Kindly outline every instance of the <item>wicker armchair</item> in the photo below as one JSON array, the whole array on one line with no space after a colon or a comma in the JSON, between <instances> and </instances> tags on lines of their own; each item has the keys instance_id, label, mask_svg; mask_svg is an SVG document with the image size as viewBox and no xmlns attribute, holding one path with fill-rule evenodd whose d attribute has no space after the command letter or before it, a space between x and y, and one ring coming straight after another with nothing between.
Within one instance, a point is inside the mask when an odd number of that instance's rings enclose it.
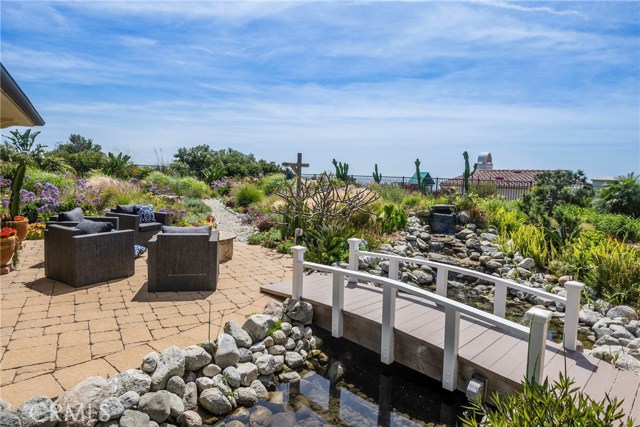
<instances>
[{"instance_id":1,"label":"wicker armchair","mask_svg":"<svg viewBox=\"0 0 640 427\"><path fill-rule=\"evenodd\" d=\"M80 287L113 279L134 275L134 232L130 230L113 231L109 232L92 234L81 234L81 231L74 228L51 224L45 231L45 276L68 284L74 287Z\"/></svg>"},{"instance_id":2,"label":"wicker armchair","mask_svg":"<svg viewBox=\"0 0 640 427\"><path fill-rule=\"evenodd\" d=\"M134 243L137 245L147 246L147 244L152 237L161 230L162 226L168 224L168 213L164 212L154 212L156 222L144 223L140 223L140 218L138 214L118 212L116 208L105 214L108 217L118 218L120 230L134 230ZM127 208L131 206L128 205L123 207Z\"/></svg>"},{"instance_id":3,"label":"wicker armchair","mask_svg":"<svg viewBox=\"0 0 640 427\"><path fill-rule=\"evenodd\" d=\"M58 215L51 215L50 220L45 223L46 227L48 227L51 225L58 225L68 227L74 227L78 225L79 221L59 221ZM89 216L85 216L84 219L99 222L109 222L113 224L115 230L119 230L119 219L115 217L105 217Z\"/></svg>"},{"instance_id":4,"label":"wicker armchair","mask_svg":"<svg viewBox=\"0 0 640 427\"><path fill-rule=\"evenodd\" d=\"M148 243L148 292L179 291L216 291L219 268L218 253L218 230L213 230L211 234L197 233L182 234L164 233L157 233Z\"/></svg>"}]
</instances>

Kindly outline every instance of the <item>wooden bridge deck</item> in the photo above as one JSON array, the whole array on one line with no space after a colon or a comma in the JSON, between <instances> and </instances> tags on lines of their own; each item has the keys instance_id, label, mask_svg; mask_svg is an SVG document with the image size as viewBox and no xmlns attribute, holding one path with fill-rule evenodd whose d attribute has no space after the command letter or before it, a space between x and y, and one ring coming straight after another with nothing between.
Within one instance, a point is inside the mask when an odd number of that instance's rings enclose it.
<instances>
[{"instance_id":1,"label":"wooden bridge deck","mask_svg":"<svg viewBox=\"0 0 640 427\"><path fill-rule=\"evenodd\" d=\"M461 314L460 325L457 389L464 391L473 374L487 378L489 391L511 392L519 389L526 370L527 344L526 340L512 335L482 321ZM428 301L399 292L396 304L395 339L395 361L438 380L442 381L442 368L445 318L443 309ZM632 372L618 370L610 364L578 352L565 352L560 345L547 341L544 374L552 380L565 370L581 390L597 400L602 400L607 392L611 397L624 398L623 409L626 414L640 421L640 377ZM344 337L376 352L380 351L382 307L382 289L365 284L345 285L344 298ZM304 277L303 299L314 306L314 322L324 329L331 330L332 276L315 273ZM263 292L283 297L291 297L291 281L262 286Z\"/></svg>"}]
</instances>

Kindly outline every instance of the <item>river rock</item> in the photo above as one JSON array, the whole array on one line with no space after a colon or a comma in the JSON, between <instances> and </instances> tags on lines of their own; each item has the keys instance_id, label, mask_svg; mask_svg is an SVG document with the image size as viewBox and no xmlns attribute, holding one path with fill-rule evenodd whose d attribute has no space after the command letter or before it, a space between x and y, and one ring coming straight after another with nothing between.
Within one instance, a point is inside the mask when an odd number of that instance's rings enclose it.
<instances>
[{"instance_id":1,"label":"river rock","mask_svg":"<svg viewBox=\"0 0 640 427\"><path fill-rule=\"evenodd\" d=\"M120 417L124 413L125 409L121 402L118 398L114 397L109 397L101 402L99 408L99 412L98 419L103 422L104 422Z\"/></svg>"},{"instance_id":2,"label":"river rock","mask_svg":"<svg viewBox=\"0 0 640 427\"><path fill-rule=\"evenodd\" d=\"M234 338L236 342L237 347L242 348L250 348L252 344L252 340L248 333L238 324L232 320L229 321L224 324L224 332L228 334Z\"/></svg>"},{"instance_id":3,"label":"river rock","mask_svg":"<svg viewBox=\"0 0 640 427\"><path fill-rule=\"evenodd\" d=\"M638 320L638 316L634 309L628 306L620 305L622 306L617 306L611 309L607 313L607 317L614 319L620 317L627 320L627 321Z\"/></svg>"},{"instance_id":4,"label":"river rock","mask_svg":"<svg viewBox=\"0 0 640 427\"><path fill-rule=\"evenodd\" d=\"M344 375L346 371L345 366L341 362L337 361L330 365L327 373L330 383L334 384L340 380Z\"/></svg>"},{"instance_id":5,"label":"river rock","mask_svg":"<svg viewBox=\"0 0 640 427\"><path fill-rule=\"evenodd\" d=\"M262 340L266 338L270 330L275 327L276 323L279 319L272 315L260 314L256 314L251 316L247 319L242 327L249 335L254 343Z\"/></svg>"},{"instance_id":6,"label":"river rock","mask_svg":"<svg viewBox=\"0 0 640 427\"><path fill-rule=\"evenodd\" d=\"M257 366L252 363L248 362L246 363L239 363L237 369L238 374L239 372L240 378L240 382L242 386L250 386L258 377L259 372Z\"/></svg>"},{"instance_id":7,"label":"river rock","mask_svg":"<svg viewBox=\"0 0 640 427\"><path fill-rule=\"evenodd\" d=\"M584 324L588 326L593 326L597 322L604 317L600 313L590 309L585 308L579 311L579 321Z\"/></svg>"},{"instance_id":8,"label":"river rock","mask_svg":"<svg viewBox=\"0 0 640 427\"><path fill-rule=\"evenodd\" d=\"M198 413L194 411L188 410L183 413L177 417L176 421L179 427L202 427L203 421L201 417Z\"/></svg>"},{"instance_id":9,"label":"river rock","mask_svg":"<svg viewBox=\"0 0 640 427\"><path fill-rule=\"evenodd\" d=\"M293 427L296 422L296 417L293 413L289 412L280 412L273 415L271 427Z\"/></svg>"},{"instance_id":10,"label":"river rock","mask_svg":"<svg viewBox=\"0 0 640 427\"><path fill-rule=\"evenodd\" d=\"M241 381L241 376L237 369L232 366L228 366L230 367L225 368L223 372L223 376L229 386L233 388L237 388L240 387Z\"/></svg>"},{"instance_id":11,"label":"river rock","mask_svg":"<svg viewBox=\"0 0 640 427\"><path fill-rule=\"evenodd\" d=\"M115 387L114 395L119 396L129 391L134 391L140 395L144 394L150 390L152 381L150 376L146 373L140 370L134 369L130 369L111 377L107 380L109 384Z\"/></svg>"},{"instance_id":12,"label":"river rock","mask_svg":"<svg viewBox=\"0 0 640 427\"><path fill-rule=\"evenodd\" d=\"M0 411L0 427L22 427L21 421L19 417L15 414L4 411Z\"/></svg>"},{"instance_id":13,"label":"river rock","mask_svg":"<svg viewBox=\"0 0 640 427\"><path fill-rule=\"evenodd\" d=\"M292 371L288 372L284 372L279 375L279 378L281 382L286 383L293 383L297 382L301 380L301 377L299 373L295 371Z\"/></svg>"},{"instance_id":14,"label":"river rock","mask_svg":"<svg viewBox=\"0 0 640 427\"><path fill-rule=\"evenodd\" d=\"M212 377L220 373L222 370L218 365L212 364L208 364L210 365L205 366L202 371L203 375L207 376L208 377Z\"/></svg>"},{"instance_id":15,"label":"river rock","mask_svg":"<svg viewBox=\"0 0 640 427\"><path fill-rule=\"evenodd\" d=\"M155 352L151 352L145 356L143 360L143 362L141 368L142 371L148 373L152 373L156 368L159 361L159 354Z\"/></svg>"},{"instance_id":16,"label":"river rock","mask_svg":"<svg viewBox=\"0 0 640 427\"><path fill-rule=\"evenodd\" d=\"M269 301L265 306L263 313L268 315L272 315L278 319L282 319L283 313L283 308L282 304L279 304L273 301Z\"/></svg>"},{"instance_id":17,"label":"river rock","mask_svg":"<svg viewBox=\"0 0 640 427\"><path fill-rule=\"evenodd\" d=\"M290 338L295 341L300 340L303 336L303 332L301 328L297 326L293 326L291 330Z\"/></svg>"},{"instance_id":18,"label":"river rock","mask_svg":"<svg viewBox=\"0 0 640 427\"><path fill-rule=\"evenodd\" d=\"M283 330L277 330L273 332L271 336L272 336L275 345L283 345L287 342L287 337Z\"/></svg>"},{"instance_id":19,"label":"river rock","mask_svg":"<svg viewBox=\"0 0 640 427\"><path fill-rule=\"evenodd\" d=\"M249 349L245 348L238 348L239 354L240 354L239 359L239 363L251 362L253 357L253 354Z\"/></svg>"},{"instance_id":20,"label":"river rock","mask_svg":"<svg viewBox=\"0 0 640 427\"><path fill-rule=\"evenodd\" d=\"M58 409L58 415L61 421L58 423L58 427L84 427L87 425L95 425L98 416L100 403L107 398L115 395L115 386L103 378L95 376L86 378L72 389L64 394L56 402Z\"/></svg>"},{"instance_id":21,"label":"river rock","mask_svg":"<svg viewBox=\"0 0 640 427\"><path fill-rule=\"evenodd\" d=\"M308 325L312 323L313 317L313 307L310 303L293 299L287 299L284 303L284 313L290 318L303 324Z\"/></svg>"},{"instance_id":22,"label":"river rock","mask_svg":"<svg viewBox=\"0 0 640 427\"><path fill-rule=\"evenodd\" d=\"M254 412L250 415L250 423L251 427L268 427L272 425L273 414L270 410L262 406L260 406L255 408Z\"/></svg>"},{"instance_id":23,"label":"river rock","mask_svg":"<svg viewBox=\"0 0 640 427\"><path fill-rule=\"evenodd\" d=\"M250 387L240 387L235 390L234 396L238 405L249 406L253 406L258 400L257 394L256 394L255 390Z\"/></svg>"},{"instance_id":24,"label":"river rock","mask_svg":"<svg viewBox=\"0 0 640 427\"><path fill-rule=\"evenodd\" d=\"M141 396L138 406L139 411L146 413L151 420L161 423L165 421L169 418L171 411L171 400L170 393L165 390L161 390L156 392L147 393Z\"/></svg>"},{"instance_id":25,"label":"river rock","mask_svg":"<svg viewBox=\"0 0 640 427\"><path fill-rule=\"evenodd\" d=\"M183 396L185 388L185 382L182 377L176 376L172 376L167 382L166 390L181 397Z\"/></svg>"},{"instance_id":26,"label":"river rock","mask_svg":"<svg viewBox=\"0 0 640 427\"><path fill-rule=\"evenodd\" d=\"M266 388L262 382L258 380L256 380L251 383L250 387L255 391L258 398L261 399L268 399L269 395L269 394Z\"/></svg>"},{"instance_id":27,"label":"river rock","mask_svg":"<svg viewBox=\"0 0 640 427\"><path fill-rule=\"evenodd\" d=\"M255 364L258 370L261 375L266 375L271 374L275 372L276 366L276 362L273 355L263 355L257 359Z\"/></svg>"},{"instance_id":28,"label":"river rock","mask_svg":"<svg viewBox=\"0 0 640 427\"><path fill-rule=\"evenodd\" d=\"M286 352L285 359L285 361L286 365L292 369L296 369L304 365L304 360L300 354L296 352Z\"/></svg>"},{"instance_id":29,"label":"river rock","mask_svg":"<svg viewBox=\"0 0 640 427\"><path fill-rule=\"evenodd\" d=\"M165 389L168 379L174 376L183 376L185 372L185 356L183 351L179 348L175 346L171 346L163 351L159 359L158 365L151 377L151 391L156 391Z\"/></svg>"},{"instance_id":30,"label":"river rock","mask_svg":"<svg viewBox=\"0 0 640 427\"><path fill-rule=\"evenodd\" d=\"M181 398L177 395L173 393L168 392L170 399L170 417L177 418L180 414L184 412L185 410L184 404Z\"/></svg>"},{"instance_id":31,"label":"river rock","mask_svg":"<svg viewBox=\"0 0 640 427\"><path fill-rule=\"evenodd\" d=\"M206 377L201 377L196 379L195 383L199 392L201 392L207 389L211 388L215 386L215 384L212 378Z\"/></svg>"},{"instance_id":32,"label":"river rock","mask_svg":"<svg viewBox=\"0 0 640 427\"><path fill-rule=\"evenodd\" d=\"M518 263L518 267L529 270L535 267L536 266L536 262L531 258L524 258L523 260Z\"/></svg>"},{"instance_id":33,"label":"river rock","mask_svg":"<svg viewBox=\"0 0 640 427\"><path fill-rule=\"evenodd\" d=\"M197 345L193 345L184 349L185 365L185 370L190 371L195 371L207 365L212 362L212 356L202 347Z\"/></svg>"},{"instance_id":34,"label":"river rock","mask_svg":"<svg viewBox=\"0 0 640 427\"><path fill-rule=\"evenodd\" d=\"M119 400L125 410L137 406L139 402L140 397L139 393L138 393L134 391L129 391L119 396Z\"/></svg>"},{"instance_id":35,"label":"river rock","mask_svg":"<svg viewBox=\"0 0 640 427\"><path fill-rule=\"evenodd\" d=\"M202 407L210 412L215 415L221 415L226 413L232 410L232 406L230 402L221 391L217 388L209 388L211 389L204 390L201 394L198 401Z\"/></svg>"},{"instance_id":36,"label":"river rock","mask_svg":"<svg viewBox=\"0 0 640 427\"><path fill-rule=\"evenodd\" d=\"M198 393L197 386L195 382L189 382L185 384L185 391L182 397L183 404L186 410L194 410L197 406Z\"/></svg>"},{"instance_id":37,"label":"river rock","mask_svg":"<svg viewBox=\"0 0 640 427\"><path fill-rule=\"evenodd\" d=\"M218 347L215 354L215 364L223 369L229 366L236 365L239 361L240 355L235 340L232 336L222 332L218 337Z\"/></svg>"},{"instance_id":38,"label":"river rock","mask_svg":"<svg viewBox=\"0 0 640 427\"><path fill-rule=\"evenodd\" d=\"M143 427L150 426L150 420L149 416L145 413L139 411L133 410L126 410L120 419L120 427Z\"/></svg>"},{"instance_id":39,"label":"river rock","mask_svg":"<svg viewBox=\"0 0 640 427\"><path fill-rule=\"evenodd\" d=\"M50 398L42 396L29 399L25 402L17 409L15 414L20 420L22 427L55 427L58 423L58 414L56 410L56 406Z\"/></svg>"}]
</instances>

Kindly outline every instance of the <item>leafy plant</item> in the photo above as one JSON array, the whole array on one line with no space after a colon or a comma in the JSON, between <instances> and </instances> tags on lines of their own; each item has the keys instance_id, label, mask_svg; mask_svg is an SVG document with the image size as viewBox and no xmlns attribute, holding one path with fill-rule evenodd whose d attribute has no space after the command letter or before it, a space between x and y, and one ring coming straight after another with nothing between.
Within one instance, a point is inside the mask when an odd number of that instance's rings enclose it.
<instances>
[{"instance_id":1,"label":"leafy plant","mask_svg":"<svg viewBox=\"0 0 640 427\"><path fill-rule=\"evenodd\" d=\"M291 254L291 249L293 245L294 247L294 241L290 240L286 240L277 244L276 248L275 248L277 252L284 254Z\"/></svg>"},{"instance_id":2,"label":"leafy plant","mask_svg":"<svg viewBox=\"0 0 640 427\"><path fill-rule=\"evenodd\" d=\"M554 216L560 222L565 218L569 218L583 228L588 224L592 225L595 229L622 240L633 242L640 242L640 218L635 218L621 214L601 213L591 208L583 208L573 205L562 205L554 209Z\"/></svg>"},{"instance_id":3,"label":"leafy plant","mask_svg":"<svg viewBox=\"0 0 640 427\"><path fill-rule=\"evenodd\" d=\"M523 391L509 394L501 394L495 393L491 398L491 403L495 408L486 407L483 403L476 401L468 408L472 411L462 419L464 426L479 427L509 427L513 426L524 427L589 426L595 427L634 426L634 420L630 417L625 420L626 415L621 408L622 402L607 395L602 401L596 401L576 387L574 381L562 374L558 380L550 383L547 377L541 385L527 380L523 384Z\"/></svg>"},{"instance_id":4,"label":"leafy plant","mask_svg":"<svg viewBox=\"0 0 640 427\"><path fill-rule=\"evenodd\" d=\"M270 230L276 226L276 222L271 216L267 215L263 215L256 219L255 222L256 228L257 228L259 232L266 232Z\"/></svg>"},{"instance_id":5,"label":"leafy plant","mask_svg":"<svg viewBox=\"0 0 640 427\"><path fill-rule=\"evenodd\" d=\"M409 195L403 198L401 205L406 208L414 208L420 205L421 201L422 201L422 197L415 194L411 195Z\"/></svg>"},{"instance_id":6,"label":"leafy plant","mask_svg":"<svg viewBox=\"0 0 640 427\"><path fill-rule=\"evenodd\" d=\"M263 196L263 194L259 188L253 184L245 184L238 189L235 194L235 201L238 206L246 207L261 200Z\"/></svg>"},{"instance_id":7,"label":"leafy plant","mask_svg":"<svg viewBox=\"0 0 640 427\"><path fill-rule=\"evenodd\" d=\"M373 174L373 178L375 183L378 184L380 184L382 179L382 173L381 175L378 171L378 166L376 162Z\"/></svg>"},{"instance_id":8,"label":"leafy plant","mask_svg":"<svg viewBox=\"0 0 640 427\"><path fill-rule=\"evenodd\" d=\"M469 160L469 156L467 151L463 152L463 156L465 163L465 169L463 175L463 191L464 195L468 195L470 190L469 183L469 178L477 169L477 163L475 163L473 167L473 171L470 171Z\"/></svg>"},{"instance_id":9,"label":"leafy plant","mask_svg":"<svg viewBox=\"0 0 640 427\"><path fill-rule=\"evenodd\" d=\"M604 186L598 193L593 202L593 206L600 212L616 214L622 214L638 218L640 218L640 175L636 175L632 172L626 176L620 176L616 182Z\"/></svg>"},{"instance_id":10,"label":"leafy plant","mask_svg":"<svg viewBox=\"0 0 640 427\"><path fill-rule=\"evenodd\" d=\"M338 225L332 225L330 226L324 226L307 230L303 236L305 245L308 249L304 257L309 261L329 265L345 258L348 253L348 244L347 239L353 237L355 234L354 230Z\"/></svg>"},{"instance_id":11,"label":"leafy plant","mask_svg":"<svg viewBox=\"0 0 640 427\"><path fill-rule=\"evenodd\" d=\"M107 154L107 158L103 166L103 170L105 174L119 178L126 178L129 174L129 169L132 167L131 156L120 153L116 155L110 152Z\"/></svg>"},{"instance_id":12,"label":"leafy plant","mask_svg":"<svg viewBox=\"0 0 640 427\"><path fill-rule=\"evenodd\" d=\"M519 251L522 255L533 259L539 267L544 268L555 254L555 249L548 244L545 232L543 228L530 224L524 224L510 233L508 237L513 243L514 250Z\"/></svg>"},{"instance_id":13,"label":"leafy plant","mask_svg":"<svg viewBox=\"0 0 640 427\"><path fill-rule=\"evenodd\" d=\"M337 178L345 182L349 179L348 173L349 169L349 165L345 162L344 165L342 162L338 162L334 158L332 162L334 166L336 171L335 174L336 178Z\"/></svg>"},{"instance_id":14,"label":"leafy plant","mask_svg":"<svg viewBox=\"0 0 640 427\"><path fill-rule=\"evenodd\" d=\"M275 174L277 175L272 175L264 178L262 184L262 188L266 196L267 195L271 195L283 189L285 185L285 175L281 174Z\"/></svg>"},{"instance_id":15,"label":"leafy plant","mask_svg":"<svg viewBox=\"0 0 640 427\"><path fill-rule=\"evenodd\" d=\"M394 185L389 185L373 184L368 187L375 192L386 202L401 203L407 193L402 187Z\"/></svg>"},{"instance_id":16,"label":"leafy plant","mask_svg":"<svg viewBox=\"0 0 640 427\"><path fill-rule=\"evenodd\" d=\"M264 235L261 233L255 233L250 235L249 235L247 239L247 243L250 245L261 245L264 240Z\"/></svg>"},{"instance_id":17,"label":"leafy plant","mask_svg":"<svg viewBox=\"0 0 640 427\"><path fill-rule=\"evenodd\" d=\"M380 208L376 217L376 220L380 223L382 231L387 232L391 232L406 226L408 217L405 211L392 203L387 203Z\"/></svg>"}]
</instances>

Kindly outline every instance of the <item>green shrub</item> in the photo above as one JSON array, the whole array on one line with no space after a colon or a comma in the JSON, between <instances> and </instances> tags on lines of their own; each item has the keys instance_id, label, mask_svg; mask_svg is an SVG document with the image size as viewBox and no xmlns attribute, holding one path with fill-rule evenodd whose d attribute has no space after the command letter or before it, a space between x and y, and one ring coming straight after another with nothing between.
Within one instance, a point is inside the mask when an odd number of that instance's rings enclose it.
<instances>
[{"instance_id":1,"label":"green shrub","mask_svg":"<svg viewBox=\"0 0 640 427\"><path fill-rule=\"evenodd\" d=\"M348 244L347 239L352 237L356 234L352 229L341 226L336 225L332 226L325 226L315 229L306 230L303 236L305 244L307 248L306 257L308 261L329 265L344 259L348 256Z\"/></svg>"},{"instance_id":2,"label":"green shrub","mask_svg":"<svg viewBox=\"0 0 640 427\"><path fill-rule=\"evenodd\" d=\"M261 200L263 196L263 194L259 188L253 184L245 184L238 189L235 194L235 199L236 205L246 207Z\"/></svg>"},{"instance_id":3,"label":"green shrub","mask_svg":"<svg viewBox=\"0 0 640 427\"><path fill-rule=\"evenodd\" d=\"M210 189L208 185L203 182L191 177L183 177L174 180L170 184L170 189L177 195L192 198L207 198L210 194Z\"/></svg>"},{"instance_id":4,"label":"green shrub","mask_svg":"<svg viewBox=\"0 0 640 427\"><path fill-rule=\"evenodd\" d=\"M264 234L262 233L255 233L250 235L247 239L247 243L250 245L261 245L264 240Z\"/></svg>"},{"instance_id":5,"label":"green shrub","mask_svg":"<svg viewBox=\"0 0 640 427\"><path fill-rule=\"evenodd\" d=\"M279 243L276 247L276 251L283 254L291 254L291 249L293 245L294 247L294 242L291 240L287 240Z\"/></svg>"},{"instance_id":6,"label":"green shrub","mask_svg":"<svg viewBox=\"0 0 640 427\"><path fill-rule=\"evenodd\" d=\"M28 168L26 173L27 177L24 182L23 188L30 191L34 191L35 184L39 182L43 184L50 183L54 185L59 189L66 187L73 187L75 179L70 175L65 175L47 172L41 170L37 168Z\"/></svg>"},{"instance_id":7,"label":"green shrub","mask_svg":"<svg viewBox=\"0 0 640 427\"><path fill-rule=\"evenodd\" d=\"M470 193L474 194L481 198L487 198L495 196L497 193L497 186L490 182L475 182L474 183L472 179L469 185Z\"/></svg>"},{"instance_id":8,"label":"green shrub","mask_svg":"<svg viewBox=\"0 0 640 427\"><path fill-rule=\"evenodd\" d=\"M591 285L599 295L603 296L609 302L613 304L628 304L638 307L640 303L640 249L635 248L611 238L606 238L607 244L593 248L592 263L592 269L587 274L586 283Z\"/></svg>"},{"instance_id":9,"label":"green shrub","mask_svg":"<svg viewBox=\"0 0 640 427\"><path fill-rule=\"evenodd\" d=\"M391 232L405 227L407 223L407 214L404 210L393 203L388 203L380 208L376 217L377 222L381 225L382 232Z\"/></svg>"},{"instance_id":10,"label":"green shrub","mask_svg":"<svg viewBox=\"0 0 640 427\"><path fill-rule=\"evenodd\" d=\"M622 402L608 397L599 402L594 400L589 396L581 392L579 388L574 386L574 382L561 374L559 380L549 383L548 378L541 384L525 381L521 392L506 394L494 394L491 398L492 409L479 402L474 402L470 408L471 413L466 415L462 421L464 426L479 427L537 427L582 426L603 427L624 426L631 427L635 425L632 417L625 420L626 416L621 408Z\"/></svg>"},{"instance_id":11,"label":"green shrub","mask_svg":"<svg viewBox=\"0 0 640 427\"><path fill-rule=\"evenodd\" d=\"M424 198L418 195L410 195L405 197L404 197L401 203L402 207L407 208L414 208L420 205L420 204L423 199Z\"/></svg>"},{"instance_id":12,"label":"green shrub","mask_svg":"<svg viewBox=\"0 0 640 427\"><path fill-rule=\"evenodd\" d=\"M212 208L205 203L201 200L197 199L187 199L185 203L186 210L190 213L192 213L206 216L212 214Z\"/></svg>"},{"instance_id":13,"label":"green shrub","mask_svg":"<svg viewBox=\"0 0 640 427\"><path fill-rule=\"evenodd\" d=\"M275 175L271 175L264 178L262 182L262 188L266 196L267 195L271 195L280 190L284 188L285 184L285 176L282 174L277 174Z\"/></svg>"},{"instance_id":14,"label":"green shrub","mask_svg":"<svg viewBox=\"0 0 640 427\"><path fill-rule=\"evenodd\" d=\"M640 218L640 175L635 175L633 172L626 176L618 177L618 181L604 186L599 192L593 202L593 206L601 212L617 214L623 214Z\"/></svg>"},{"instance_id":15,"label":"green shrub","mask_svg":"<svg viewBox=\"0 0 640 427\"><path fill-rule=\"evenodd\" d=\"M368 187L375 192L386 202L401 203L404 198L407 194L405 190L401 186L389 185L373 184Z\"/></svg>"},{"instance_id":16,"label":"green shrub","mask_svg":"<svg viewBox=\"0 0 640 427\"><path fill-rule=\"evenodd\" d=\"M558 207L554 211L554 216L566 216L578 222L591 224L595 229L603 232L620 239L632 242L640 242L640 218L633 218L629 216L620 214L602 213L590 208L583 208L573 205L563 205Z\"/></svg>"},{"instance_id":17,"label":"green shrub","mask_svg":"<svg viewBox=\"0 0 640 427\"><path fill-rule=\"evenodd\" d=\"M520 252L523 256L528 257L533 259L539 267L544 268L554 255L552 247L550 248L546 238L546 234L544 228L529 224L525 224L508 234L508 238L513 242L513 249Z\"/></svg>"},{"instance_id":18,"label":"green shrub","mask_svg":"<svg viewBox=\"0 0 640 427\"><path fill-rule=\"evenodd\" d=\"M487 219L486 218L487 224L493 226L498 230L500 235L507 235L517 230L524 224L525 220L524 214L511 204L505 203L498 200L492 200L480 205L486 213Z\"/></svg>"}]
</instances>

